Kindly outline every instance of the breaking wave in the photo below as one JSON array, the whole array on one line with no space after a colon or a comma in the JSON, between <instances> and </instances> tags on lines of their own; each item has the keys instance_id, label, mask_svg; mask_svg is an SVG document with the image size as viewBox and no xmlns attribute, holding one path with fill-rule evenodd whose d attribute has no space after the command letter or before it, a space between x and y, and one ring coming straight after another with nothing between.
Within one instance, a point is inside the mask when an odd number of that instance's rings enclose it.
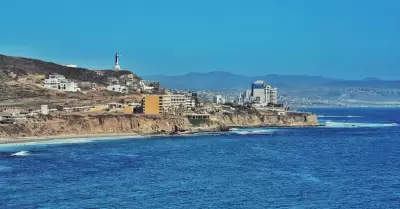
<instances>
[{"instance_id":1,"label":"breaking wave","mask_svg":"<svg viewBox=\"0 0 400 209\"><path fill-rule=\"evenodd\" d=\"M334 122L328 121L325 123L325 127L338 128L355 128L372 127L370 128L379 127L389 127L398 126L398 124L396 123L352 123L338 122Z\"/></svg>"},{"instance_id":2,"label":"breaking wave","mask_svg":"<svg viewBox=\"0 0 400 209\"><path fill-rule=\"evenodd\" d=\"M276 129L234 129L236 130L231 130L231 133L239 134L241 135L258 134L273 133L277 131Z\"/></svg>"},{"instance_id":3,"label":"breaking wave","mask_svg":"<svg viewBox=\"0 0 400 209\"><path fill-rule=\"evenodd\" d=\"M30 155L30 152L28 151L21 151L11 154L11 156L25 156Z\"/></svg>"},{"instance_id":4,"label":"breaking wave","mask_svg":"<svg viewBox=\"0 0 400 209\"><path fill-rule=\"evenodd\" d=\"M351 115L345 116L337 116L323 115L319 115L316 117L321 118L361 118L364 116L355 116Z\"/></svg>"}]
</instances>

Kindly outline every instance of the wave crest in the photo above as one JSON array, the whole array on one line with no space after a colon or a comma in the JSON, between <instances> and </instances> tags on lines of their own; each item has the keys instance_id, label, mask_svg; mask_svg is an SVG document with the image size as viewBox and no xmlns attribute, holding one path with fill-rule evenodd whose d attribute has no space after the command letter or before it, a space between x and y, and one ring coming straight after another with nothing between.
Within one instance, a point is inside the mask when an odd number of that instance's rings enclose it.
<instances>
[{"instance_id":1,"label":"wave crest","mask_svg":"<svg viewBox=\"0 0 400 209\"><path fill-rule=\"evenodd\" d=\"M339 122L335 122L327 121L325 124L326 127L339 128L364 128L372 127L370 128L381 127L389 127L398 126L398 124L396 123L351 123Z\"/></svg>"},{"instance_id":2,"label":"wave crest","mask_svg":"<svg viewBox=\"0 0 400 209\"><path fill-rule=\"evenodd\" d=\"M319 115L316 117L321 118L361 118L364 116L355 116L351 115L345 116L339 116L325 115Z\"/></svg>"},{"instance_id":3,"label":"wave crest","mask_svg":"<svg viewBox=\"0 0 400 209\"><path fill-rule=\"evenodd\" d=\"M252 129L248 130L242 130L238 129L236 130L231 130L232 133L243 135L256 134L258 134L273 133L277 131L274 129L262 129L250 130Z\"/></svg>"},{"instance_id":4,"label":"wave crest","mask_svg":"<svg viewBox=\"0 0 400 209\"><path fill-rule=\"evenodd\" d=\"M11 154L11 156L25 156L30 155L30 152L28 151L21 151Z\"/></svg>"}]
</instances>

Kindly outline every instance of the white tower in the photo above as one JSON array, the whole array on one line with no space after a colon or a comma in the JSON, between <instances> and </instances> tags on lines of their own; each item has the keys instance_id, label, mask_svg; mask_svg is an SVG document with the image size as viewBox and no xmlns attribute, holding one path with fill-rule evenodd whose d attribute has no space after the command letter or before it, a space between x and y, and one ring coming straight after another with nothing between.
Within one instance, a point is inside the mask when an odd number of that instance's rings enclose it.
<instances>
[{"instance_id":1,"label":"white tower","mask_svg":"<svg viewBox=\"0 0 400 209\"><path fill-rule=\"evenodd\" d=\"M120 70L119 61L119 55L117 52L115 55L115 61L114 70L116 71Z\"/></svg>"}]
</instances>

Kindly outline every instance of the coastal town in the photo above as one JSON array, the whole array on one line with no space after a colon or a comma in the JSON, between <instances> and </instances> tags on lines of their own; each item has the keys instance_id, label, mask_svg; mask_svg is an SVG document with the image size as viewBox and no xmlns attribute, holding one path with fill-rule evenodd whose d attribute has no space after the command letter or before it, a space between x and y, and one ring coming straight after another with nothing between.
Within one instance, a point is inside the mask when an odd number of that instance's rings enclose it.
<instances>
[{"instance_id":1,"label":"coastal town","mask_svg":"<svg viewBox=\"0 0 400 209\"><path fill-rule=\"evenodd\" d=\"M200 99L197 92L167 89L162 87L161 82L141 79L129 71L127 71L118 77L112 76L106 77L104 84L93 82L78 82L64 75L56 73L29 75L31 79L19 78L18 82L26 82L34 80L35 87L54 93L64 99L53 100L50 96L48 100L38 100L43 103L34 102L22 104L17 103L5 104L0 104L0 121L4 137L7 137L7 126L18 125L29 125L57 121L53 118L62 119L71 116L84 118L93 117L111 117L128 116L140 118L184 118L185 123L190 122L184 128L180 128L175 125L168 130L153 128L146 132L155 132L159 131L166 132L189 131L198 130L218 130L222 127L240 125L248 126L259 125L277 125L282 126L289 125L317 125L316 118L308 121L308 115L300 115L299 119L290 122L284 121L284 116L291 118L303 113L292 112L278 101L278 89L270 86L266 82L261 80L255 81L242 93L234 100L227 100L223 95L215 95L212 101L204 101ZM121 72L118 52L115 56L114 70L115 75ZM111 70L88 70L93 72L97 75L104 77ZM264 119L265 115L276 117L271 121ZM71 70L78 67L75 65L67 65Z\"/></svg>"}]
</instances>

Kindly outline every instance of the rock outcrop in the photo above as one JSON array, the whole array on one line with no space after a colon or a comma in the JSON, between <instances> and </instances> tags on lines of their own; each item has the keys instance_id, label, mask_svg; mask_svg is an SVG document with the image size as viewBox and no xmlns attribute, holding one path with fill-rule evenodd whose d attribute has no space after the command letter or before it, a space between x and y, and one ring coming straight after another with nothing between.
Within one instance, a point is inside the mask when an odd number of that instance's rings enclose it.
<instances>
[{"instance_id":1,"label":"rock outcrop","mask_svg":"<svg viewBox=\"0 0 400 209\"><path fill-rule=\"evenodd\" d=\"M218 113L214 114L212 118L215 124L223 125L228 126L315 126L319 125L316 115L310 113L290 112L286 112L281 114L275 111L268 111L266 112L257 112L250 114L241 112L229 113Z\"/></svg>"},{"instance_id":2,"label":"rock outcrop","mask_svg":"<svg viewBox=\"0 0 400 209\"><path fill-rule=\"evenodd\" d=\"M192 126L187 118L182 116L164 115L153 116L141 115L108 114L98 115L70 115L48 116L20 123L0 126L0 138L37 137L42 137L64 135L78 135L101 134L133 133L144 134L159 134L163 133L167 134L171 133L196 131L228 131L230 127L235 126L313 126L318 125L317 117L309 113L304 113L288 112L282 115L272 111L263 113L256 112L251 114L249 113L235 113L231 114L221 113L216 113L207 121L196 127Z\"/></svg>"},{"instance_id":3,"label":"rock outcrop","mask_svg":"<svg viewBox=\"0 0 400 209\"><path fill-rule=\"evenodd\" d=\"M93 116L69 115L68 116L64 116L49 118L43 118L37 121L0 126L0 138L5 138L41 136L69 135L72 134L100 134L123 133L170 133L184 131L188 131L190 128L190 124L187 118L175 116L156 116L134 115L97 115Z\"/></svg>"}]
</instances>

